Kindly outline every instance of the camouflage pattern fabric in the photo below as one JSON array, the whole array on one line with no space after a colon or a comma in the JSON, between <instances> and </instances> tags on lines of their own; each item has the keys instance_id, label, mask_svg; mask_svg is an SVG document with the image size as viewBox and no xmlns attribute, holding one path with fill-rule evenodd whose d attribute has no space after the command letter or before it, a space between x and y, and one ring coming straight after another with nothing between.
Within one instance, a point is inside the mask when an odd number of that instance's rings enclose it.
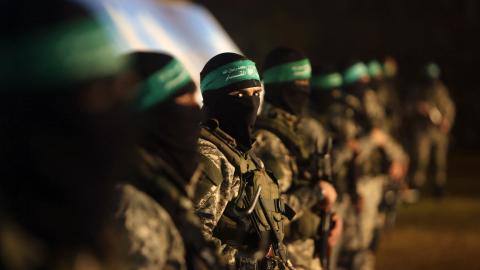
<instances>
[{"instance_id":1,"label":"camouflage pattern fabric","mask_svg":"<svg viewBox=\"0 0 480 270\"><path fill-rule=\"evenodd\" d=\"M304 214L306 209L313 207L322 197L318 186L312 187L308 186L291 189L294 184L294 178L299 176L300 172L296 161L297 157L289 151L287 147L277 135L270 131L262 129L260 129L255 132L256 138L256 143L254 146L255 155L262 159L266 168L274 173L278 180L280 188L288 203L297 213L293 221L300 219ZM314 256L314 239L303 239L285 243L289 252L289 257L296 269L321 269L321 265L319 259ZM313 153L315 143L323 145L326 139L324 129L314 119L310 118L302 120L293 115L289 115L292 121L296 122L296 130L309 145ZM281 110L266 103L262 110L262 114L267 115L272 109ZM298 130L302 129L303 133Z\"/></svg>"},{"instance_id":2,"label":"camouflage pattern fabric","mask_svg":"<svg viewBox=\"0 0 480 270\"><path fill-rule=\"evenodd\" d=\"M213 232L228 204L231 201L238 195L240 184L240 178L235 175L235 168L227 159L223 153L212 143L203 139L199 139L199 153L207 158L217 167L221 174L222 178L222 182L217 185L206 179L200 179L201 182L210 182L211 184L208 191L198 200L196 201L195 210L200 219L201 227L202 232L205 238L214 242L219 253L229 265L235 265L235 260L238 250L225 244L219 239L213 236Z\"/></svg>"},{"instance_id":3,"label":"camouflage pattern fabric","mask_svg":"<svg viewBox=\"0 0 480 270\"><path fill-rule=\"evenodd\" d=\"M449 132L454 123L456 112L455 104L450 96L448 88L440 81L436 80L432 84L425 86L416 86L413 90L415 94L410 101L411 105L410 112L414 119L414 125L415 169L413 180L415 185L421 187L427 181L427 171L432 153L431 149L436 147L435 155L433 158L435 169L434 181L437 187L444 187L447 177L446 171L447 163L447 156L449 140ZM419 103L425 103L428 107L428 112L424 115L420 114L417 107ZM441 123L444 120L449 123L449 127L442 130Z\"/></svg>"},{"instance_id":4,"label":"camouflage pattern fabric","mask_svg":"<svg viewBox=\"0 0 480 270\"><path fill-rule=\"evenodd\" d=\"M185 258L185 249L181 234L176 227L168 213L163 207L145 193L137 189L131 185L125 184L118 187L120 194L120 204L117 213L117 217L128 238L130 259L128 269L140 269L144 270L153 269L187 269Z\"/></svg>"}]
</instances>

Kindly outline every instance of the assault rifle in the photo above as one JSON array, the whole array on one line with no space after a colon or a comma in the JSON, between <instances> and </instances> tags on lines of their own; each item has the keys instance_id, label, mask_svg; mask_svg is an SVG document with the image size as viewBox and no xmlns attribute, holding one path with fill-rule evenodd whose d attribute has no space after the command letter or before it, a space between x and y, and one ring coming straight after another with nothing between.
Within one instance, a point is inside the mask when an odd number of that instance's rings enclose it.
<instances>
[{"instance_id":1,"label":"assault rifle","mask_svg":"<svg viewBox=\"0 0 480 270\"><path fill-rule=\"evenodd\" d=\"M328 240L330 232L333 227L332 225L331 218L332 213L328 210L323 207L320 211L320 217L321 219L315 241L315 248L316 252L319 256L322 264L323 269L328 269L329 263L329 259ZM325 146L324 150L322 154L319 153L318 149L316 149L317 156L321 156L321 159L318 160L317 165L318 178L322 180L328 181L329 183L333 183L333 178L331 154L333 145L332 139L333 138L329 137Z\"/></svg>"}]
</instances>

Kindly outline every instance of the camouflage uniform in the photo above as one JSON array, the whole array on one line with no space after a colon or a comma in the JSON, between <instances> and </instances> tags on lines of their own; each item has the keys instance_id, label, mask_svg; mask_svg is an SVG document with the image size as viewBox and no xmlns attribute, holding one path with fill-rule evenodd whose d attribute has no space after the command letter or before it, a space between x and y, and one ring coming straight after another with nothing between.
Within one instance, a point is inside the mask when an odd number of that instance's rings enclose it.
<instances>
[{"instance_id":1,"label":"camouflage uniform","mask_svg":"<svg viewBox=\"0 0 480 270\"><path fill-rule=\"evenodd\" d=\"M356 201L357 195L356 181L349 173L355 154L351 148L347 145L347 141L354 138L358 132L356 124L354 120L354 111L346 105L344 100L345 96L340 90L333 90L330 97L324 99L322 104L310 104L309 114L320 122L325 126L329 128L329 131L334 140L332 167L333 179L338 195L337 201L334 206L334 212L344 221L342 234L337 244L331 251L329 264L329 269L336 270L339 254L342 249L344 242L348 242L348 236L353 237L358 236L357 226L355 224L355 219L348 218L349 210L353 209L351 206L352 200ZM349 215L355 217L353 213ZM345 233L347 238L344 237ZM345 231L351 231L346 233Z\"/></svg>"},{"instance_id":2,"label":"camouflage uniform","mask_svg":"<svg viewBox=\"0 0 480 270\"><path fill-rule=\"evenodd\" d=\"M375 232L381 225L378 208L383 197L383 190L389 179L382 163L385 157L389 162L396 161L407 162L407 157L403 149L392 137L385 133L385 142L380 144L374 140L370 134L365 134L365 132L372 128L386 129L385 113L382 108L374 91L372 90L367 90L361 100L354 96L349 95L345 98L347 103L358 115L356 119L358 129L357 140L359 147L359 151L355 157L354 171L357 182L357 190L362 199L362 211L358 214L354 208L348 210L349 214L345 221L345 232L344 236L345 244L344 248L346 252L343 254L350 254L351 258L347 260L353 269L374 269L374 253L370 248Z\"/></svg>"},{"instance_id":3,"label":"camouflage uniform","mask_svg":"<svg viewBox=\"0 0 480 270\"><path fill-rule=\"evenodd\" d=\"M227 159L213 143L203 139L199 139L199 150L200 154L211 160L216 165L217 165L224 179L220 184L212 183L212 184L206 194L201 194L202 196L196 200L196 211L200 218L202 226L202 232L205 238L210 239L215 242L218 250L230 265L235 265L235 258L238 252L236 249L225 244L223 244L221 240L213 236L213 232L223 213L228 203L234 199L238 194L240 183L239 176L235 175L235 169L233 165L229 163Z\"/></svg>"},{"instance_id":4,"label":"camouflage uniform","mask_svg":"<svg viewBox=\"0 0 480 270\"><path fill-rule=\"evenodd\" d=\"M265 163L266 168L272 171L278 178L281 189L290 204L295 210L297 214L290 226L290 236L287 243L289 254L293 264L298 269L321 269L321 265L319 259L315 257L315 246L314 239L320 220L316 214L312 213L310 209L322 199L321 191L316 187L304 183L314 177L311 172L299 167L299 160L308 160L308 157L317 144L317 149L321 149L326 139L326 135L324 130L313 118L300 118L286 112L265 102L261 116L257 120L256 143L254 149L256 155L260 157ZM280 115L286 120L285 123L293 134L296 134L295 141L303 146L303 150L292 151L291 145L287 146L288 142L273 130L270 130L261 124L263 119L273 114ZM299 156L299 151L303 152L303 156Z\"/></svg>"},{"instance_id":5,"label":"camouflage uniform","mask_svg":"<svg viewBox=\"0 0 480 270\"><path fill-rule=\"evenodd\" d=\"M52 248L49 243L37 237L19 224L0 209L0 251L0 269L5 270L32 270L36 269L69 270L73 269L84 270L98 269L107 270L127 270L124 259L125 251L121 241L116 238L121 234L117 234L114 227L110 226L105 227L106 232L102 236L103 245L108 251L100 255L98 251L84 246L68 247L62 247L62 251L57 251L59 248ZM61 257L56 253L61 252Z\"/></svg>"},{"instance_id":6,"label":"camouflage uniform","mask_svg":"<svg viewBox=\"0 0 480 270\"><path fill-rule=\"evenodd\" d=\"M437 188L442 188L445 186L447 177L446 173L447 161L447 155L449 139L448 130L442 131L440 126L442 121L445 120L452 126L455 118L455 105L452 100L446 87L440 80L436 80L428 85L419 85L414 90L414 97L411 104L416 107L420 101L428 104L429 108L427 115L423 115L418 112L416 108L412 108L415 118L415 154L416 158L415 171L413 177L413 184L418 187L423 186L427 179L427 171L431 155L431 151L433 147L436 149L434 157L435 171L434 181Z\"/></svg>"},{"instance_id":7,"label":"camouflage uniform","mask_svg":"<svg viewBox=\"0 0 480 270\"><path fill-rule=\"evenodd\" d=\"M167 211L159 204L145 193L131 185L126 184L119 187L119 191L122 198L118 212L121 217L121 222L128 236L128 241L130 243L130 255L131 257L129 269L187 269L184 243L181 235Z\"/></svg>"},{"instance_id":8,"label":"camouflage uniform","mask_svg":"<svg viewBox=\"0 0 480 270\"><path fill-rule=\"evenodd\" d=\"M199 140L199 150L203 167L203 172L199 182L199 189L195 195L195 202L196 212L200 219L204 237L214 242L218 251L230 266L240 269L258 269L266 268L264 259L269 248L277 246L274 260L281 260L281 264L289 264L286 259L286 253L283 244L283 224L287 217L292 218L294 213L289 215L284 208L288 208L280 197L278 184L268 177L264 179L262 192L257 203L253 205L255 209L252 214L243 216L236 213L239 204L246 208L246 199L250 204L254 200L252 194L247 191L251 181L255 182L259 179L248 180L248 174L252 169L263 175L267 174L261 161L256 158L251 151L241 152L236 146L235 140L227 134L220 130L218 123L214 124L210 123L202 128L202 134ZM261 200L270 198L281 207L270 210L276 223L272 225L278 233L274 238L271 234L270 223L266 226L263 217L267 218L260 207L269 203ZM224 147L228 147L244 159L244 164L248 164L247 173L243 172L243 164L236 164ZM270 233L268 238L261 235L266 232ZM261 230L262 226L267 227L267 231ZM284 265L274 269L284 269Z\"/></svg>"},{"instance_id":9,"label":"camouflage uniform","mask_svg":"<svg viewBox=\"0 0 480 270\"><path fill-rule=\"evenodd\" d=\"M376 91L377 96L380 104L383 108L385 112L385 117L386 123L385 127L386 131L392 134L396 137L400 131L401 117L401 107L398 95L395 88L394 82L390 80L384 81Z\"/></svg>"},{"instance_id":10,"label":"camouflage uniform","mask_svg":"<svg viewBox=\"0 0 480 270\"><path fill-rule=\"evenodd\" d=\"M191 186L187 186L175 172L159 156L140 150L141 162L137 180L130 183L121 184L117 187L119 194L118 207L116 213L118 226L125 236L129 247L129 256L128 269L208 269L221 267L215 255L213 247L202 238L200 232L200 222L195 214L191 200L192 190Z\"/></svg>"}]
</instances>

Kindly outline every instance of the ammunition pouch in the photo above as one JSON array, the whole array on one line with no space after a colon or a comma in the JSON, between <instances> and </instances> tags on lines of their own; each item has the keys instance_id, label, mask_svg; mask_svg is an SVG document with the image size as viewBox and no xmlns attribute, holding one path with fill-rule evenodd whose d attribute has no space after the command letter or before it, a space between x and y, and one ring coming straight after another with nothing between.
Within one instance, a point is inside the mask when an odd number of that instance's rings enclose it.
<instances>
[{"instance_id":1,"label":"ammunition pouch","mask_svg":"<svg viewBox=\"0 0 480 270\"><path fill-rule=\"evenodd\" d=\"M282 242L284 235L284 219L291 214L287 211L291 209L285 205L281 199L277 181L263 168L263 163L259 160L251 153L244 153L238 150L235 142L230 136L219 129L218 124L212 123L208 126L203 126L201 130L201 138L209 141L215 145L225 156L230 163L235 167L235 173L240 179L240 185L238 195L235 199L229 202L214 231L214 235L221 239L226 243L245 252L253 251L258 248L261 250L266 248L273 242ZM272 230L274 230L279 239L272 239ZM260 206L259 200L260 195L266 211ZM268 219L273 220L272 229Z\"/></svg>"}]
</instances>

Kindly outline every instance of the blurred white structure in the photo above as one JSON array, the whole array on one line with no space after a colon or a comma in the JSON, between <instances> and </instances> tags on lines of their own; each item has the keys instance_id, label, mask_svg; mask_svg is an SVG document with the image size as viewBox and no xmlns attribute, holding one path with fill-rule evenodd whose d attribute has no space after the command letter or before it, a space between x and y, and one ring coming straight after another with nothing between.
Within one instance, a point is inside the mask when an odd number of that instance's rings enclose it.
<instances>
[{"instance_id":1,"label":"blurred white structure","mask_svg":"<svg viewBox=\"0 0 480 270\"><path fill-rule=\"evenodd\" d=\"M169 53L180 59L199 86L199 73L207 61L216 54L223 52L241 52L209 11L197 4L185 2L169 2L165 3L152 0L76 0L91 10L105 23L122 53L134 50L150 50Z\"/></svg>"}]
</instances>

